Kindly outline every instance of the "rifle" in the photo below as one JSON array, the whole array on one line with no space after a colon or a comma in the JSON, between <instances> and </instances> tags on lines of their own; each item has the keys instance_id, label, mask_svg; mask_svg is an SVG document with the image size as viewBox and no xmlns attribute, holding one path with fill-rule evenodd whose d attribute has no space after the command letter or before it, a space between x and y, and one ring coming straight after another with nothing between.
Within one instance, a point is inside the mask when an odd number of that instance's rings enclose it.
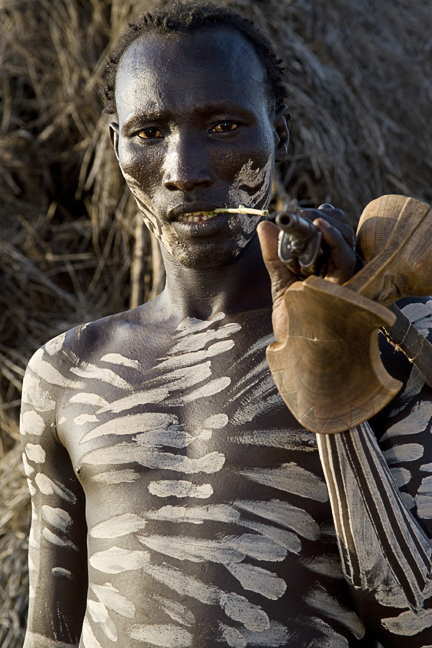
<instances>
[{"instance_id":1,"label":"rifle","mask_svg":"<svg viewBox=\"0 0 432 648\"><path fill-rule=\"evenodd\" d=\"M325 281L312 273L312 269L323 268L324 250L318 232L310 222L291 212L284 212L276 217L276 224L280 227L279 254L282 261L291 265L295 262L309 277L288 287L284 298L288 314L289 330L286 342L270 344L267 351L268 362L277 386L286 403L301 424L314 432L327 433L340 432L363 422L383 408L399 390L402 385L388 374L381 362L378 345L378 328L382 329L391 342L415 364L432 386L432 346L409 321L393 302L406 296L429 296L432 292L432 259L428 244L432 223L432 210L429 205L411 198L390 195L371 202L363 212L358 227L356 248L366 265L342 287Z\"/></svg>"}]
</instances>

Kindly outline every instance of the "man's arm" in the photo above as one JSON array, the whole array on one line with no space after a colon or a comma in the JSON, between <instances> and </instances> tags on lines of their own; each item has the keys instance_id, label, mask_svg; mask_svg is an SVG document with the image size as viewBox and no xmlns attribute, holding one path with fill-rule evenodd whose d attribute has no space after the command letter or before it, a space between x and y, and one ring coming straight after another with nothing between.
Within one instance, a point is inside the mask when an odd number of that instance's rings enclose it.
<instances>
[{"instance_id":1,"label":"man's arm","mask_svg":"<svg viewBox=\"0 0 432 648\"><path fill-rule=\"evenodd\" d=\"M54 370L46 371L41 350L31 360L24 379L21 424L24 465L32 498L32 520L29 544L30 597L27 632L23 648L61 648L78 646L86 603L87 579L86 527L84 495L80 484L74 474L69 455L57 437L57 413L61 389L55 382L62 383Z\"/></svg>"}]
</instances>

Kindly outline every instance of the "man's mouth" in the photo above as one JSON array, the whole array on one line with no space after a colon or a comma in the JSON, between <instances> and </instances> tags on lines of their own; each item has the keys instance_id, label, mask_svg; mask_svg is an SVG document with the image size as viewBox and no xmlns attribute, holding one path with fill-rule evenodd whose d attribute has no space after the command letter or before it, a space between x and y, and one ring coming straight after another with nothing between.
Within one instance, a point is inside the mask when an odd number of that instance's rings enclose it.
<instances>
[{"instance_id":1,"label":"man's mouth","mask_svg":"<svg viewBox=\"0 0 432 648\"><path fill-rule=\"evenodd\" d=\"M204 222L218 215L222 210L217 211L203 212L204 211L182 214L176 219L181 222L197 223Z\"/></svg>"}]
</instances>

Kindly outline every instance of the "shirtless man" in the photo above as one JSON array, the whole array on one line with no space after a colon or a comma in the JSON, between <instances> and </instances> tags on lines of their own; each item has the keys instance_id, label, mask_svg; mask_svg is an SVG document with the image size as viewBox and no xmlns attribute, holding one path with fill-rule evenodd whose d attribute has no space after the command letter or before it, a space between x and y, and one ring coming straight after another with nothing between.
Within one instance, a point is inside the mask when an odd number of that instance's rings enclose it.
<instances>
[{"instance_id":1,"label":"shirtless man","mask_svg":"<svg viewBox=\"0 0 432 648\"><path fill-rule=\"evenodd\" d=\"M356 648L376 646L376 637L386 647L420 648L432 645L430 586L431 571L427 490L432 463L428 424L430 395L414 368L401 397L372 423L342 434L319 438L299 426L281 400L268 370L264 351L272 339L272 309L276 339L283 339L286 327L280 302L284 289L296 278L277 261L275 225L260 223L262 247L272 282L265 267L256 233L259 217L222 214L205 217L202 212L241 204L264 209L269 203L273 165L285 156L288 138L279 61L261 36L241 18L232 16L225 8L171 9L169 21L149 15L121 42L108 79L107 106L116 113L110 130L120 166L148 225L160 240L168 278L164 293L144 306L77 328L49 342L31 359L24 384L22 419L25 467L33 502L30 554L31 598L25 648L132 648L299 647ZM338 211L326 206L308 213L322 231L332 250L328 279L342 283L353 273L355 261L350 235ZM408 377L411 367L387 348L385 354L398 377ZM416 304L418 313L429 314L428 306Z\"/></svg>"}]
</instances>

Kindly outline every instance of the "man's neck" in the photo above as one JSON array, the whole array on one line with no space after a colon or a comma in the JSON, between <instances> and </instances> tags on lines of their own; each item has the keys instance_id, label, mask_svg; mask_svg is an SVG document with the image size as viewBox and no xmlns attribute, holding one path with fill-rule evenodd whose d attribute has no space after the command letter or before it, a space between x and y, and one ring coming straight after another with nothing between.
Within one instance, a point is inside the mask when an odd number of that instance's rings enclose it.
<instances>
[{"instance_id":1,"label":"man's neck","mask_svg":"<svg viewBox=\"0 0 432 648\"><path fill-rule=\"evenodd\" d=\"M237 259L231 264L208 269L186 268L162 249L166 271L166 287L161 297L160 306L179 318L194 317L198 319L208 319L213 314L220 311L227 313L237 313L260 309L267 309L271 307L271 294L270 281L262 257L257 235L255 235Z\"/></svg>"}]
</instances>

